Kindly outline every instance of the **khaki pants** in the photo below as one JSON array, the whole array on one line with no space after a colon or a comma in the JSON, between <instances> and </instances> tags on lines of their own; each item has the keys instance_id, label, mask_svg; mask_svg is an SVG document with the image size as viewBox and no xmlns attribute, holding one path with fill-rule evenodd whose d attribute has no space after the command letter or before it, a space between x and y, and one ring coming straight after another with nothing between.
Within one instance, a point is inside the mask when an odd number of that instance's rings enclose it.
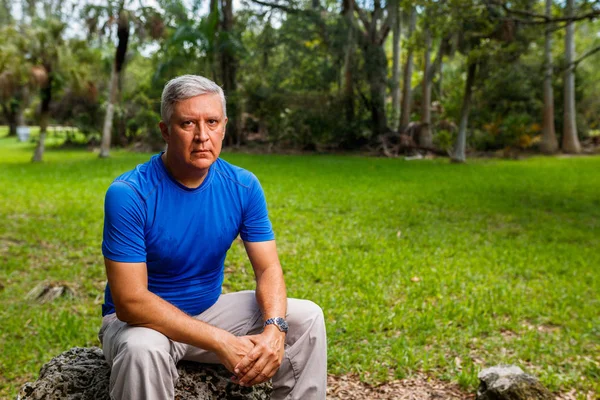
<instances>
[{"instance_id":1,"label":"khaki pants","mask_svg":"<svg viewBox=\"0 0 600 400\"><path fill-rule=\"evenodd\" d=\"M116 313L104 316L99 336L106 359L111 366L110 395L112 399L150 399L157 400L174 398L174 387L178 377L176 365L179 360L186 360L207 363L220 363L215 354L193 346L173 341L157 331L147 328L131 326L117 319ZM314 303L306 300L288 299L288 308L286 319L289 325L289 330L286 336L285 353L281 366L273 378L273 399L301 399L305 400L326 399L327 358L325 325L322 310ZM250 335L262 332L263 326L263 319L253 291L246 291L221 295L216 304L195 318L230 332L237 336Z\"/></svg>"}]
</instances>

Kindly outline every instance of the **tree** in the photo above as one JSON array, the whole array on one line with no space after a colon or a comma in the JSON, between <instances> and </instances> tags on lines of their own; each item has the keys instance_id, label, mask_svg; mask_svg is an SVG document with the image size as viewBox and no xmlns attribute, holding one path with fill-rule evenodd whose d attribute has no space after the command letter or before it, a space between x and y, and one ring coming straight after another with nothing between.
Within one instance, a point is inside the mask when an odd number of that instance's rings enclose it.
<instances>
[{"instance_id":1,"label":"tree","mask_svg":"<svg viewBox=\"0 0 600 400\"><path fill-rule=\"evenodd\" d=\"M575 68L574 23L573 21L568 21L566 26L565 43L565 58L566 68L564 74L564 114L563 127L562 150L567 153L581 153L581 148L578 137L576 119L575 94L575 76L574 72ZM573 18L573 6L574 0L566 0L565 18Z\"/></svg>"},{"instance_id":2,"label":"tree","mask_svg":"<svg viewBox=\"0 0 600 400\"><path fill-rule=\"evenodd\" d=\"M383 47L390 30L393 17L393 12L389 9L396 5L394 1L388 2L386 7L383 7L380 0L373 0L373 9L370 13L370 19L365 10L359 7L356 1L354 1L354 8L358 14L363 29L358 32L358 41L363 53L364 66L370 91L370 104L372 130L375 137L386 134L389 129L388 126L385 105L385 101L387 86L387 58Z\"/></svg>"},{"instance_id":3,"label":"tree","mask_svg":"<svg viewBox=\"0 0 600 400\"><path fill-rule=\"evenodd\" d=\"M99 158L108 158L111 145L113 121L116 106L119 101L119 89L126 62L126 58L132 29L141 42L148 33L153 38L162 37L162 24L159 12L151 7L146 6L128 9L127 0L108 0L107 6L89 5L84 7L82 14L86 21L90 33L101 35L109 34L115 26L117 43L111 71L108 100L106 106L106 112L103 126Z\"/></svg>"},{"instance_id":4,"label":"tree","mask_svg":"<svg viewBox=\"0 0 600 400\"><path fill-rule=\"evenodd\" d=\"M237 90L237 79L238 61L237 54L241 46L236 34L234 24L233 0L221 0L222 19L221 22L221 31L219 37L221 53L221 74L224 90L227 94L228 98L228 114L229 120L227 127L226 143L230 145L234 144L239 146L243 140L240 123L240 101Z\"/></svg>"},{"instance_id":5,"label":"tree","mask_svg":"<svg viewBox=\"0 0 600 400\"><path fill-rule=\"evenodd\" d=\"M461 163L465 162L466 158L465 150L466 148L466 140L469 116L471 107L473 90L477 69L477 62L473 61L468 61L467 74L467 78L465 84L465 89L463 99L459 128L457 137L451 158L453 162Z\"/></svg>"},{"instance_id":6,"label":"tree","mask_svg":"<svg viewBox=\"0 0 600 400\"><path fill-rule=\"evenodd\" d=\"M391 123L390 125L393 130L398 130L400 113L400 84L399 80L400 66L400 49L401 27L401 16L399 8L399 0L392 0L391 9L393 25L392 28L393 33L392 38L392 84L391 88L392 96L392 106Z\"/></svg>"},{"instance_id":7,"label":"tree","mask_svg":"<svg viewBox=\"0 0 600 400\"><path fill-rule=\"evenodd\" d=\"M404 132L410 121L410 117L412 106L412 88L413 58L413 44L409 42L406 59L404 66L403 74L402 104L401 106L399 132ZM416 24L416 10L413 5L410 10L409 25L407 36L407 40L410 42L414 32Z\"/></svg>"},{"instance_id":8,"label":"tree","mask_svg":"<svg viewBox=\"0 0 600 400\"><path fill-rule=\"evenodd\" d=\"M346 122L349 126L353 125L355 115L354 98L355 94L354 85L355 55L356 41L356 22L354 13L353 0L343 0L342 5L342 14L347 26L347 34L345 42L345 51L343 69L343 100Z\"/></svg>"},{"instance_id":9,"label":"tree","mask_svg":"<svg viewBox=\"0 0 600 400\"><path fill-rule=\"evenodd\" d=\"M35 28L38 47L36 56L46 75L46 78L41 85L40 94L41 101L39 122L40 130L40 135L32 159L33 162L42 162L45 149L45 142L50 115L50 107L56 84L57 69L59 68L59 54L62 48L63 42L63 35L66 25L61 21L51 16L47 16L45 20L39 20L38 24Z\"/></svg>"},{"instance_id":10,"label":"tree","mask_svg":"<svg viewBox=\"0 0 600 400\"><path fill-rule=\"evenodd\" d=\"M421 126L419 138L419 145L423 147L432 147L431 108L431 97L432 81L430 77L432 68L431 61L431 49L432 43L431 32L428 26L424 26L424 43L425 47L424 52L423 75L422 86L421 113Z\"/></svg>"},{"instance_id":11,"label":"tree","mask_svg":"<svg viewBox=\"0 0 600 400\"><path fill-rule=\"evenodd\" d=\"M30 93L36 86L36 78L42 71L34 66L27 57L29 46L29 32L28 27L22 26L18 28L14 24L0 28L0 35L3 39L0 43L0 104L3 115L9 126L9 136L16 135L16 127L24 124L23 113L30 100Z\"/></svg>"},{"instance_id":12,"label":"tree","mask_svg":"<svg viewBox=\"0 0 600 400\"><path fill-rule=\"evenodd\" d=\"M550 24L546 24L545 29L544 59L543 109L542 130L542 139L540 145L542 152L550 154L555 153L558 149L558 143L555 132L554 115L554 100L552 84L553 73L552 54L552 30ZM552 0L545 0L545 15L551 19Z\"/></svg>"}]
</instances>

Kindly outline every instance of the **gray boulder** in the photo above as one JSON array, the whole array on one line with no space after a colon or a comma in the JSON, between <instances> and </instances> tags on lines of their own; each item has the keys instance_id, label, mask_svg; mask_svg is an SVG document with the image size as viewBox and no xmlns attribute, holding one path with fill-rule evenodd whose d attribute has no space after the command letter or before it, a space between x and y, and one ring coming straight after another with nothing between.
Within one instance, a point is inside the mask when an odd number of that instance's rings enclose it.
<instances>
[{"instance_id":1,"label":"gray boulder","mask_svg":"<svg viewBox=\"0 0 600 400\"><path fill-rule=\"evenodd\" d=\"M105 360L101 349L97 347L87 348L75 347L54 358L41 368L38 380L32 383L28 382L21 389L16 400L66 399L71 400L109 400L108 388L110 373L110 369ZM175 399L180 400L192 399L199 400L233 399L244 400L257 400L270 399L272 389L270 382L248 388L237 385L230 381L231 373L221 365L180 362L177 367L180 376L175 389Z\"/></svg>"},{"instance_id":2,"label":"gray boulder","mask_svg":"<svg viewBox=\"0 0 600 400\"><path fill-rule=\"evenodd\" d=\"M519 367L511 365L500 365L482 370L478 375L480 383L477 393L476 400L550 400L554 398L550 392L533 376L524 373Z\"/></svg>"}]
</instances>

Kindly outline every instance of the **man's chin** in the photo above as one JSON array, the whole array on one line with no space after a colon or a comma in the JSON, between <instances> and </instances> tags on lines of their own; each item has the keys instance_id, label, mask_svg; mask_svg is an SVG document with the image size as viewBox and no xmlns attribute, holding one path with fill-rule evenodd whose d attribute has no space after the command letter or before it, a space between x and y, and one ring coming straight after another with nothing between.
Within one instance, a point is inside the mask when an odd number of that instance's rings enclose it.
<instances>
[{"instance_id":1,"label":"man's chin","mask_svg":"<svg viewBox=\"0 0 600 400\"><path fill-rule=\"evenodd\" d=\"M206 169L210 167L214 162L215 161L215 157L211 154L212 155L204 155L201 157L196 157L192 156L191 163L195 168L202 169Z\"/></svg>"}]
</instances>

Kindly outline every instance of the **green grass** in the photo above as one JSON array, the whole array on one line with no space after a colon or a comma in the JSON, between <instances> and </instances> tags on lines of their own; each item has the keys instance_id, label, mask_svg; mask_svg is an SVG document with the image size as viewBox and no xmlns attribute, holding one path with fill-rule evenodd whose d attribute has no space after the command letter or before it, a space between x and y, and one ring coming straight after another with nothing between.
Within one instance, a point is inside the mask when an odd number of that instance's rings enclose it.
<instances>
[{"instance_id":1,"label":"green grass","mask_svg":"<svg viewBox=\"0 0 600 400\"><path fill-rule=\"evenodd\" d=\"M522 161L474 160L465 165L450 165L447 160L413 161L343 156L292 156L225 153L222 158L253 171L260 178L267 196L290 296L312 299L324 308L328 328L330 373L358 372L365 381L376 382L421 371L442 379L458 381L465 389L474 390L481 368L510 362L537 376L552 390L600 391L600 157L533 158ZM48 148L43 164L30 164L33 143L18 143L12 138L0 138L0 285L0 397L13 396L24 381L34 378L42 364L69 347L97 345L104 272L101 255L102 209L104 192L115 176L147 160L150 155L113 151L111 159L99 160L94 152ZM226 291L252 288L253 275L240 243L235 242L227 257ZM24 298L28 291L42 281L64 281L77 289L77 297L40 305Z\"/></svg>"}]
</instances>

